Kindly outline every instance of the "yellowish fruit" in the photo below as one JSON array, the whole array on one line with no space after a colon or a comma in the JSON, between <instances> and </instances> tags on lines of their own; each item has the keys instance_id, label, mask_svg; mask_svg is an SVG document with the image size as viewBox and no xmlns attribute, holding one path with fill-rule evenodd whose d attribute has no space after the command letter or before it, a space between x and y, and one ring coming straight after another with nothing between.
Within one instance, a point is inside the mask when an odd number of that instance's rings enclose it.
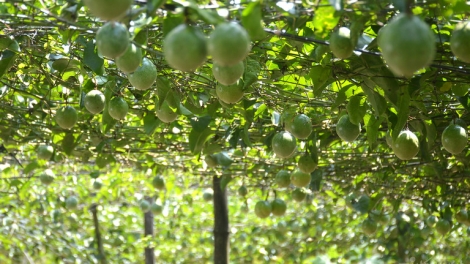
<instances>
[{"instance_id":1,"label":"yellowish fruit","mask_svg":"<svg viewBox=\"0 0 470 264\"><path fill-rule=\"evenodd\" d=\"M293 200L299 202L303 201L306 197L307 196L307 192L302 188L297 188L291 193Z\"/></svg>"},{"instance_id":2,"label":"yellowish fruit","mask_svg":"<svg viewBox=\"0 0 470 264\"><path fill-rule=\"evenodd\" d=\"M456 25L453 31L451 36L450 41L451 50L456 57L461 60L467 63L470 63L470 21L464 21Z\"/></svg>"},{"instance_id":3,"label":"yellowish fruit","mask_svg":"<svg viewBox=\"0 0 470 264\"><path fill-rule=\"evenodd\" d=\"M378 40L378 45L382 51L383 58L393 73L399 76L404 76L410 79L415 72L430 65L435 57L436 49L436 42L434 34L429 25L416 16L402 13L395 17L383 28L379 31Z\"/></svg>"},{"instance_id":4,"label":"yellowish fruit","mask_svg":"<svg viewBox=\"0 0 470 264\"><path fill-rule=\"evenodd\" d=\"M311 178L310 174L305 173L299 170L295 170L291 175L291 182L294 186L299 187L299 188L308 186L310 184Z\"/></svg>"},{"instance_id":5,"label":"yellowish fruit","mask_svg":"<svg viewBox=\"0 0 470 264\"><path fill-rule=\"evenodd\" d=\"M304 155L299 158L298 165L299 170L305 173L309 174L314 171L317 167L317 165L316 163L310 155Z\"/></svg>"},{"instance_id":6,"label":"yellowish fruit","mask_svg":"<svg viewBox=\"0 0 470 264\"><path fill-rule=\"evenodd\" d=\"M278 133L273 137L272 142L272 147L273 151L276 155L277 156L281 158L287 158L289 157L295 152L296 148L296 139L289 132L283 131Z\"/></svg>"},{"instance_id":7,"label":"yellowish fruit","mask_svg":"<svg viewBox=\"0 0 470 264\"><path fill-rule=\"evenodd\" d=\"M375 233L377 229L377 223L371 219L369 218L368 218L362 222L361 228L365 235L371 235Z\"/></svg>"},{"instance_id":8,"label":"yellowish fruit","mask_svg":"<svg viewBox=\"0 0 470 264\"><path fill-rule=\"evenodd\" d=\"M416 135L412 132L408 130L405 130L400 132L400 133L396 139L393 143L393 148L392 148L395 154L399 159L404 160L409 160L416 156L419 151L419 141Z\"/></svg>"},{"instance_id":9,"label":"yellowish fruit","mask_svg":"<svg viewBox=\"0 0 470 264\"><path fill-rule=\"evenodd\" d=\"M255 205L255 214L260 218L267 218L270 214L271 216L272 208L272 204L267 201L258 201Z\"/></svg>"},{"instance_id":10,"label":"yellowish fruit","mask_svg":"<svg viewBox=\"0 0 470 264\"><path fill-rule=\"evenodd\" d=\"M451 225L450 222L444 219L440 219L436 224L436 226L435 227L437 232L442 235L446 235L451 229Z\"/></svg>"},{"instance_id":11,"label":"yellowish fruit","mask_svg":"<svg viewBox=\"0 0 470 264\"><path fill-rule=\"evenodd\" d=\"M441 139L442 144L444 148L445 149L450 153L455 155L461 153L465 148L467 144L467 134L466 130L462 127L456 124L452 124L445 128L445 129L442 134Z\"/></svg>"},{"instance_id":12,"label":"yellowish fruit","mask_svg":"<svg viewBox=\"0 0 470 264\"><path fill-rule=\"evenodd\" d=\"M163 53L166 60L171 67L177 70L188 72L194 71L206 61L207 49L206 39L202 32L198 29L196 27L190 26L184 23L176 27L168 33L163 42Z\"/></svg>"}]
</instances>

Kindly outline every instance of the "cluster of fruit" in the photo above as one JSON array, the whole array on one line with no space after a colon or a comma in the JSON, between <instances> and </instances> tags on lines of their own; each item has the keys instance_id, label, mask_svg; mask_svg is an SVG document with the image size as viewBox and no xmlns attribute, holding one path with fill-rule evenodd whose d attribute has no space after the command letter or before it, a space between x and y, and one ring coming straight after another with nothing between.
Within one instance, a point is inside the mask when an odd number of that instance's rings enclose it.
<instances>
[{"instance_id":1,"label":"cluster of fruit","mask_svg":"<svg viewBox=\"0 0 470 264\"><path fill-rule=\"evenodd\" d=\"M410 79L415 72L430 65L435 57L436 49L436 38L433 31L429 25L416 16L411 14L401 13L395 17L385 26L380 30L377 38L379 48L381 49L383 58L392 72L398 76L404 76ZM467 63L470 63L470 31L470 21L465 21L456 25L450 39L450 47L455 57ZM342 27L332 33L330 40L330 48L334 55L340 59L344 59L348 58L352 55L357 43L357 38L352 34L350 29L346 27Z\"/></svg>"}]
</instances>

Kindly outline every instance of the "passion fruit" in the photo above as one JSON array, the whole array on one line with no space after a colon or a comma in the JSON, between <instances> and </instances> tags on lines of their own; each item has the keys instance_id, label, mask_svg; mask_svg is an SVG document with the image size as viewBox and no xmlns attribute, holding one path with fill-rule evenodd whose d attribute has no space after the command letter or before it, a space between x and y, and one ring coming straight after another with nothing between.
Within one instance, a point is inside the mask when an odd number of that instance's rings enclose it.
<instances>
[{"instance_id":1,"label":"passion fruit","mask_svg":"<svg viewBox=\"0 0 470 264\"><path fill-rule=\"evenodd\" d=\"M216 86L216 93L219 99L220 100L225 103L230 105L231 104L235 104L241 100L243 98L244 94L244 83L241 79L239 81L231 85L224 85L220 83Z\"/></svg>"},{"instance_id":2,"label":"passion fruit","mask_svg":"<svg viewBox=\"0 0 470 264\"><path fill-rule=\"evenodd\" d=\"M142 61L142 53L141 49L132 43L128 46L128 47L124 54L118 57L115 62L118 69L127 74L136 71Z\"/></svg>"},{"instance_id":3,"label":"passion fruit","mask_svg":"<svg viewBox=\"0 0 470 264\"><path fill-rule=\"evenodd\" d=\"M282 199L276 198L271 202L272 214L276 216L281 216L285 214L287 208L286 204Z\"/></svg>"},{"instance_id":4,"label":"passion fruit","mask_svg":"<svg viewBox=\"0 0 470 264\"><path fill-rule=\"evenodd\" d=\"M451 50L456 57L461 60L467 63L470 63L470 21L464 21L466 22L461 22L456 25L453 31L451 36L450 41Z\"/></svg>"},{"instance_id":5,"label":"passion fruit","mask_svg":"<svg viewBox=\"0 0 470 264\"><path fill-rule=\"evenodd\" d=\"M444 149L450 153L455 155L461 153L465 148L467 144L467 134L466 130L462 127L456 124L452 124L447 127L446 127L441 136L441 141L444 148Z\"/></svg>"},{"instance_id":6,"label":"passion fruit","mask_svg":"<svg viewBox=\"0 0 470 264\"><path fill-rule=\"evenodd\" d=\"M227 22L218 25L211 33L208 42L208 52L210 56L212 56L213 61L222 66L229 66L234 65L245 59L251 49L250 39L246 30L238 24L234 22Z\"/></svg>"},{"instance_id":7,"label":"passion fruit","mask_svg":"<svg viewBox=\"0 0 470 264\"><path fill-rule=\"evenodd\" d=\"M415 72L430 65L434 59L436 51L435 42L435 37L433 32L429 26L417 16L408 14L401 13L395 17L384 27L379 31L378 40L378 45L382 51L383 58L392 72L396 75L411 78Z\"/></svg>"},{"instance_id":8,"label":"passion fruit","mask_svg":"<svg viewBox=\"0 0 470 264\"><path fill-rule=\"evenodd\" d=\"M207 49L206 38L200 30L192 26L185 24L181 24L168 33L163 42L163 53L166 60L171 67L177 70L188 72L194 71L206 61L207 53Z\"/></svg>"},{"instance_id":9,"label":"passion fruit","mask_svg":"<svg viewBox=\"0 0 470 264\"><path fill-rule=\"evenodd\" d=\"M288 171L284 170L280 170L276 175L275 177L275 181L279 187L283 188L284 187L289 187L289 186L291 183L291 175Z\"/></svg>"},{"instance_id":10,"label":"passion fruit","mask_svg":"<svg viewBox=\"0 0 470 264\"><path fill-rule=\"evenodd\" d=\"M153 63L152 61L147 58L144 58L141 65L132 73L128 75L128 79L132 86L133 86L138 90L146 90L150 88L155 82L157 78L157 71L156 67Z\"/></svg>"},{"instance_id":11,"label":"passion fruit","mask_svg":"<svg viewBox=\"0 0 470 264\"><path fill-rule=\"evenodd\" d=\"M124 119L128 112L129 107L128 106L127 102L121 97L114 97L109 101L108 106L108 112L110 116L114 119L119 120Z\"/></svg>"},{"instance_id":12,"label":"passion fruit","mask_svg":"<svg viewBox=\"0 0 470 264\"><path fill-rule=\"evenodd\" d=\"M350 29L345 27L340 27L339 29L331 34L330 41L330 46L329 44L330 49L335 56L341 59L345 59L351 56L353 53L355 46L351 39L350 33Z\"/></svg>"},{"instance_id":13,"label":"passion fruit","mask_svg":"<svg viewBox=\"0 0 470 264\"><path fill-rule=\"evenodd\" d=\"M97 48L100 54L111 59L117 58L125 53L130 43L128 30L125 25L117 22L109 22L104 25L97 31L96 38L96 42Z\"/></svg>"},{"instance_id":14,"label":"passion fruit","mask_svg":"<svg viewBox=\"0 0 470 264\"><path fill-rule=\"evenodd\" d=\"M295 170L291 175L291 181L294 186L299 187L299 188L308 186L310 184L311 178L310 174L305 173L299 170Z\"/></svg>"},{"instance_id":15,"label":"passion fruit","mask_svg":"<svg viewBox=\"0 0 470 264\"><path fill-rule=\"evenodd\" d=\"M55 117L55 119L57 123L61 128L65 129L69 129L73 127L76 123L78 119L78 115L74 107L72 106L66 106L57 110Z\"/></svg>"},{"instance_id":16,"label":"passion fruit","mask_svg":"<svg viewBox=\"0 0 470 264\"><path fill-rule=\"evenodd\" d=\"M278 133L273 137L272 142L272 147L273 151L276 155L277 156L281 158L287 158L289 157L295 152L296 148L296 141L295 137L292 136L292 134L286 131L283 131Z\"/></svg>"},{"instance_id":17,"label":"passion fruit","mask_svg":"<svg viewBox=\"0 0 470 264\"><path fill-rule=\"evenodd\" d=\"M234 65L230 66L222 66L214 62L213 64L212 71L213 74L215 79L220 83L224 85L231 85L237 82L242 76L244 72L244 65L243 61L240 61L240 62Z\"/></svg>"},{"instance_id":18,"label":"passion fruit","mask_svg":"<svg viewBox=\"0 0 470 264\"><path fill-rule=\"evenodd\" d=\"M124 16L126 12L131 6L133 0L83 0L84 4L90 11L93 15L100 18L104 20L115 20L120 18Z\"/></svg>"},{"instance_id":19,"label":"passion fruit","mask_svg":"<svg viewBox=\"0 0 470 264\"><path fill-rule=\"evenodd\" d=\"M312 132L312 124L311 120L307 115L303 114L299 114L293 118L292 122L289 123L290 128L289 131L298 139L307 139L310 135Z\"/></svg>"},{"instance_id":20,"label":"passion fruit","mask_svg":"<svg viewBox=\"0 0 470 264\"><path fill-rule=\"evenodd\" d=\"M97 114L101 112L105 107L105 97L103 93L101 91L97 90L93 90L89 92L85 95L84 101L84 105L87 110L92 114Z\"/></svg>"},{"instance_id":21,"label":"passion fruit","mask_svg":"<svg viewBox=\"0 0 470 264\"><path fill-rule=\"evenodd\" d=\"M178 116L178 114L170 108L169 103L168 105L167 101L164 101L160 109L157 109L156 114L159 119L163 122L166 123L170 123L176 120Z\"/></svg>"},{"instance_id":22,"label":"passion fruit","mask_svg":"<svg viewBox=\"0 0 470 264\"><path fill-rule=\"evenodd\" d=\"M351 122L348 115L343 115L339 120L336 126L336 131L338 136L343 140L347 142L351 142L355 140L359 136L361 129L361 124L356 125Z\"/></svg>"},{"instance_id":23,"label":"passion fruit","mask_svg":"<svg viewBox=\"0 0 470 264\"><path fill-rule=\"evenodd\" d=\"M419 141L416 135L412 132L408 130L403 130L405 131L401 131L396 139L393 143L393 148L392 148L395 154L399 159L404 160L409 160L416 156L419 151Z\"/></svg>"},{"instance_id":24,"label":"passion fruit","mask_svg":"<svg viewBox=\"0 0 470 264\"><path fill-rule=\"evenodd\" d=\"M270 215L271 215L272 210L272 206L270 202L266 201L258 201L255 205L255 214L260 218L266 218Z\"/></svg>"}]
</instances>

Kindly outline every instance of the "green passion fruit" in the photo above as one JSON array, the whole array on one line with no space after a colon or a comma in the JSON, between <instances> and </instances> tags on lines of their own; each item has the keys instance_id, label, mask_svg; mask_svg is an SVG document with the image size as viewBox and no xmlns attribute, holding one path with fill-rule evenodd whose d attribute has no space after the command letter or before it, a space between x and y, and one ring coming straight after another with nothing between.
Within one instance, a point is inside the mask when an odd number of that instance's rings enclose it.
<instances>
[{"instance_id":1,"label":"green passion fruit","mask_svg":"<svg viewBox=\"0 0 470 264\"><path fill-rule=\"evenodd\" d=\"M308 186L310 184L311 178L310 174L306 173L303 172L299 170L295 170L291 175L291 182L294 186L299 187L299 188Z\"/></svg>"},{"instance_id":2,"label":"green passion fruit","mask_svg":"<svg viewBox=\"0 0 470 264\"><path fill-rule=\"evenodd\" d=\"M317 168L317 164L310 155L304 155L300 157L298 161L298 167L300 171L310 174L312 172Z\"/></svg>"},{"instance_id":3,"label":"green passion fruit","mask_svg":"<svg viewBox=\"0 0 470 264\"><path fill-rule=\"evenodd\" d=\"M356 125L351 122L348 115L343 115L339 120L336 126L336 131L338 136L343 140L347 142L351 142L355 140L359 135L361 130L361 126L360 124Z\"/></svg>"},{"instance_id":4,"label":"green passion fruit","mask_svg":"<svg viewBox=\"0 0 470 264\"><path fill-rule=\"evenodd\" d=\"M222 66L214 62L213 64L212 71L213 74L215 79L220 83L224 85L231 85L237 82L242 76L244 72L244 63L245 62L241 61L240 62L231 66Z\"/></svg>"},{"instance_id":5,"label":"green passion fruit","mask_svg":"<svg viewBox=\"0 0 470 264\"><path fill-rule=\"evenodd\" d=\"M76 123L78 119L78 115L77 112L74 107L70 106L65 106L57 110L55 117L55 119L57 123L61 128L65 129L69 129L73 127Z\"/></svg>"},{"instance_id":6,"label":"green passion fruit","mask_svg":"<svg viewBox=\"0 0 470 264\"><path fill-rule=\"evenodd\" d=\"M467 63L470 63L470 21L464 21L466 22L461 22L456 25L453 31L451 36L450 41L451 50L456 57L461 60Z\"/></svg>"},{"instance_id":7,"label":"green passion fruit","mask_svg":"<svg viewBox=\"0 0 470 264\"><path fill-rule=\"evenodd\" d=\"M216 86L216 93L219 99L223 102L227 104L235 104L241 100L243 98L244 94L244 81L240 80L234 84L230 85L227 86L220 83Z\"/></svg>"},{"instance_id":8,"label":"green passion fruit","mask_svg":"<svg viewBox=\"0 0 470 264\"><path fill-rule=\"evenodd\" d=\"M162 105L156 112L157 117L163 122L166 123L170 123L176 120L178 116L178 114L173 110L171 108L167 102L168 101L164 101Z\"/></svg>"},{"instance_id":9,"label":"green passion fruit","mask_svg":"<svg viewBox=\"0 0 470 264\"><path fill-rule=\"evenodd\" d=\"M246 30L238 24L233 22L227 22L218 25L211 33L208 42L208 52L210 56L212 56L213 61L222 66L229 66L234 65L245 59L251 49L251 45L249 36Z\"/></svg>"},{"instance_id":10,"label":"green passion fruit","mask_svg":"<svg viewBox=\"0 0 470 264\"><path fill-rule=\"evenodd\" d=\"M456 124L452 124L447 127L446 127L441 136L441 141L443 146L445 150L452 154L458 154L462 152L465 148L467 144L467 134L466 130L462 127Z\"/></svg>"},{"instance_id":11,"label":"green passion fruit","mask_svg":"<svg viewBox=\"0 0 470 264\"><path fill-rule=\"evenodd\" d=\"M67 210L68 209L76 209L78 205L79 200L78 199L76 196L72 196L68 197L65 201Z\"/></svg>"},{"instance_id":12,"label":"green passion fruit","mask_svg":"<svg viewBox=\"0 0 470 264\"><path fill-rule=\"evenodd\" d=\"M108 112L110 116L114 119L119 120L124 119L128 112L129 108L127 102L121 97L114 97L109 101L108 106Z\"/></svg>"},{"instance_id":13,"label":"green passion fruit","mask_svg":"<svg viewBox=\"0 0 470 264\"><path fill-rule=\"evenodd\" d=\"M139 204L140 209L144 212L149 212L150 210L151 205L150 204L147 200L141 200Z\"/></svg>"},{"instance_id":14,"label":"green passion fruit","mask_svg":"<svg viewBox=\"0 0 470 264\"><path fill-rule=\"evenodd\" d=\"M46 160L50 160L52 157L54 150L54 149L52 146L48 145L39 145L37 149L37 155L38 159Z\"/></svg>"},{"instance_id":15,"label":"green passion fruit","mask_svg":"<svg viewBox=\"0 0 470 264\"><path fill-rule=\"evenodd\" d=\"M283 188L284 187L289 187L289 186L291 183L291 175L288 171L284 170L280 170L276 175L275 177L275 181L279 187Z\"/></svg>"},{"instance_id":16,"label":"green passion fruit","mask_svg":"<svg viewBox=\"0 0 470 264\"><path fill-rule=\"evenodd\" d=\"M439 219L435 227L437 232L442 235L444 236L445 235L451 230L451 226L450 222L444 219Z\"/></svg>"},{"instance_id":17,"label":"green passion fruit","mask_svg":"<svg viewBox=\"0 0 470 264\"><path fill-rule=\"evenodd\" d=\"M156 176L152 179L152 183L153 187L159 190L163 190L165 187L165 183L164 178L158 175Z\"/></svg>"},{"instance_id":18,"label":"green passion fruit","mask_svg":"<svg viewBox=\"0 0 470 264\"><path fill-rule=\"evenodd\" d=\"M419 151L419 141L416 135L412 132L408 130L405 130L400 132L400 133L396 139L393 143L393 147L392 149L397 157L402 160L409 160L416 156Z\"/></svg>"},{"instance_id":19,"label":"green passion fruit","mask_svg":"<svg viewBox=\"0 0 470 264\"><path fill-rule=\"evenodd\" d=\"M272 206L270 202L266 201L258 201L255 205L255 214L260 218L266 218L270 215L271 215L272 210Z\"/></svg>"},{"instance_id":20,"label":"green passion fruit","mask_svg":"<svg viewBox=\"0 0 470 264\"><path fill-rule=\"evenodd\" d=\"M131 43L128 47L124 54L119 57L115 60L116 65L118 69L127 74L136 71L140 65L142 61L142 52L140 48L135 45Z\"/></svg>"},{"instance_id":21,"label":"green passion fruit","mask_svg":"<svg viewBox=\"0 0 470 264\"><path fill-rule=\"evenodd\" d=\"M85 95L84 101L84 105L87 110L92 114L97 114L104 110L105 106L105 97L103 93L101 91L97 90L93 90L89 92Z\"/></svg>"},{"instance_id":22,"label":"green passion fruit","mask_svg":"<svg viewBox=\"0 0 470 264\"><path fill-rule=\"evenodd\" d=\"M99 53L106 57L113 59L117 58L125 53L130 43L128 30L125 25L117 22L109 22L104 25L97 31L96 38L96 43Z\"/></svg>"},{"instance_id":23,"label":"green passion fruit","mask_svg":"<svg viewBox=\"0 0 470 264\"><path fill-rule=\"evenodd\" d=\"M350 33L350 29L345 27L340 27L339 29L331 34L330 41L330 46L329 44L330 49L335 56L341 59L345 59L351 56L353 53L355 46L351 39Z\"/></svg>"},{"instance_id":24,"label":"green passion fruit","mask_svg":"<svg viewBox=\"0 0 470 264\"><path fill-rule=\"evenodd\" d=\"M300 202L304 200L306 198L307 194L306 190L303 188L297 188L292 191L292 199L296 201L296 202Z\"/></svg>"},{"instance_id":25,"label":"green passion fruit","mask_svg":"<svg viewBox=\"0 0 470 264\"><path fill-rule=\"evenodd\" d=\"M94 16L98 17L104 20L115 20L120 18L124 16L126 12L131 6L133 0L83 0L84 4Z\"/></svg>"},{"instance_id":26,"label":"green passion fruit","mask_svg":"<svg viewBox=\"0 0 470 264\"><path fill-rule=\"evenodd\" d=\"M273 137L272 142L272 147L273 151L276 155L277 156L281 158L287 158L291 156L295 151L297 146L295 137L290 133L286 131L283 131L278 133Z\"/></svg>"},{"instance_id":27,"label":"green passion fruit","mask_svg":"<svg viewBox=\"0 0 470 264\"><path fill-rule=\"evenodd\" d=\"M285 214L287 208L286 204L282 199L276 198L271 202L272 214L276 216L281 216Z\"/></svg>"},{"instance_id":28,"label":"green passion fruit","mask_svg":"<svg viewBox=\"0 0 470 264\"><path fill-rule=\"evenodd\" d=\"M362 222L361 227L362 231L367 235L371 235L375 233L377 229L377 223L373 220L369 218L367 218Z\"/></svg>"},{"instance_id":29,"label":"green passion fruit","mask_svg":"<svg viewBox=\"0 0 470 264\"><path fill-rule=\"evenodd\" d=\"M290 128L289 129L290 133L296 137L298 139L307 139L310 135L312 131L312 124L311 120L307 115L303 114L298 114L300 115L295 116L289 124Z\"/></svg>"},{"instance_id":30,"label":"green passion fruit","mask_svg":"<svg viewBox=\"0 0 470 264\"><path fill-rule=\"evenodd\" d=\"M402 13L393 18L388 24L379 31L378 38L378 45L382 51L383 58L392 72L396 75L411 78L415 72L430 65L434 58L436 51L434 34L429 25L416 16Z\"/></svg>"},{"instance_id":31,"label":"green passion fruit","mask_svg":"<svg viewBox=\"0 0 470 264\"><path fill-rule=\"evenodd\" d=\"M163 42L163 53L166 60L171 67L177 70L188 72L194 71L206 61L207 53L207 49L206 38L200 30L192 26L185 24L181 24L168 33Z\"/></svg>"},{"instance_id":32,"label":"green passion fruit","mask_svg":"<svg viewBox=\"0 0 470 264\"><path fill-rule=\"evenodd\" d=\"M128 75L128 79L132 86L133 86L138 90L146 90L150 88L155 82L157 78L157 71L156 67L153 63L152 61L147 58L144 58L141 65L132 73Z\"/></svg>"}]
</instances>

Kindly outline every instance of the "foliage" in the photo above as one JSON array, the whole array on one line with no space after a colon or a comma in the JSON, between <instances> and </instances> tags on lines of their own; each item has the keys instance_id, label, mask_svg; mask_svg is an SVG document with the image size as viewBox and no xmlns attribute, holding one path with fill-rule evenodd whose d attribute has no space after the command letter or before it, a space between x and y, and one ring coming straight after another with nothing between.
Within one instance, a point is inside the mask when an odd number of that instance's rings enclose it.
<instances>
[{"instance_id":1,"label":"foliage","mask_svg":"<svg viewBox=\"0 0 470 264\"><path fill-rule=\"evenodd\" d=\"M232 234L232 261L237 262L306 262L323 255L334 262L375 257L385 262L412 261L463 261L469 246L465 225L454 221L453 214L465 208L470 196L469 150L453 155L442 147L440 135L450 123L470 122L469 66L453 55L449 41L456 23L465 19L470 11L470 5L464 0L412 1L340 1L294 2L270 1L248 2L168 2L156 0L136 1L120 22L127 26L132 42L157 69L157 77L151 89L136 90L113 60L99 55L95 36L105 22L90 14L80 1L30 1L14 0L0 5L0 135L4 147L1 168L1 259L30 258L50 262L97 262L93 223L88 207L97 203L100 222L110 263L121 261L135 263L148 243L156 246L157 259L167 262L207 262L210 258L212 216L210 204L202 201L202 193L214 175L224 176L229 193ZM192 73L173 70L164 59L163 40L179 24L188 23L208 37L218 25L233 19L240 21L252 40L250 53L244 61L243 100L232 105L217 98L211 58ZM431 65L406 78L395 76L383 61L377 43L378 31L398 13L414 13L430 27L435 37L436 54ZM271 140L285 129L282 115L289 112L306 114L312 121L312 132L307 139L298 140L295 154L283 160L273 154ZM306 154L319 166L311 175L308 198L300 204L290 199L293 188L277 188L274 177L281 168L293 173L299 158ZM138 206L144 196L152 196L163 205L162 215L155 218L158 232L154 239L142 238L142 214ZM390 134L392 143L405 128L414 132L419 139L419 153L409 161L399 160L385 140ZM336 58L328 48L329 35L340 27L349 27L351 41L357 42L354 54L344 60ZM256 201L276 196L286 201L288 209L284 216L256 219L253 212ZM353 124L362 124L361 134L352 142L343 142L335 132L338 121L346 113ZM84 106L84 96L95 88L105 95L105 108L101 114L92 115ZM54 117L63 106L73 106L78 114L78 122L69 129L60 127ZM427 231L423 221L431 214L450 222L451 231L443 236ZM361 223L375 215L391 219L369 236L362 235ZM123 98L129 108L122 119L116 120L109 113L109 102ZM55 151L49 161L37 159L36 149L43 144L51 145ZM55 172L54 182L47 186L37 179L47 167ZM156 192L151 180L157 175L165 175L165 191ZM164 105L167 112L177 113L177 120L160 120L157 114ZM78 209L65 209L65 198L78 197ZM247 198L235 197L241 184L248 188ZM102 189L93 190L95 179L101 172ZM251 211L247 214L239 209L246 203Z\"/></svg>"}]
</instances>

